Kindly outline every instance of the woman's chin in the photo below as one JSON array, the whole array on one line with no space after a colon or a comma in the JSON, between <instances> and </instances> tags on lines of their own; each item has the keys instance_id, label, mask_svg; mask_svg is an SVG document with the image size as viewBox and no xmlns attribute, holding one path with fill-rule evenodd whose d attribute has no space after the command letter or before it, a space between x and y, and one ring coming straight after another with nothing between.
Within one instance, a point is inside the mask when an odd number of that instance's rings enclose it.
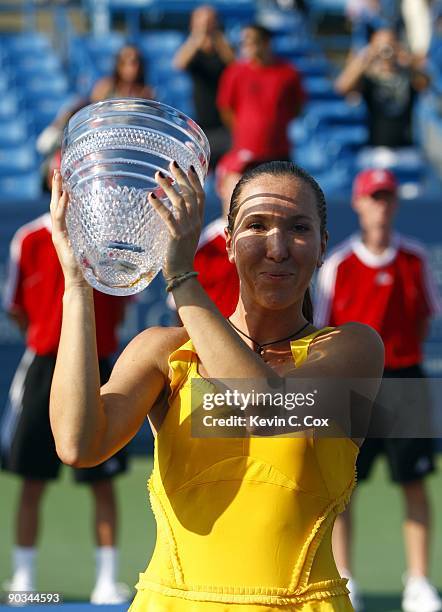
<instances>
[{"instance_id":1,"label":"woman's chin","mask_svg":"<svg viewBox=\"0 0 442 612\"><path fill-rule=\"evenodd\" d=\"M283 295L280 293L269 292L259 295L259 302L261 306L270 310L285 310L295 306L298 300L296 300L293 296Z\"/></svg>"}]
</instances>

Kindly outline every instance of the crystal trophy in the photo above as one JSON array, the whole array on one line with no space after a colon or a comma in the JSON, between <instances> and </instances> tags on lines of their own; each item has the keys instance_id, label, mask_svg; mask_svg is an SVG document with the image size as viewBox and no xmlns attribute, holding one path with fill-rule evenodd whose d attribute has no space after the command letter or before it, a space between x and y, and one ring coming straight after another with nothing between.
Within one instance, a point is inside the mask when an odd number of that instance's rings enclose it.
<instances>
[{"instance_id":1,"label":"crystal trophy","mask_svg":"<svg viewBox=\"0 0 442 612\"><path fill-rule=\"evenodd\" d=\"M193 165L202 184L207 173L210 154L209 143L203 131L193 120L174 108L155 101L132 98L103 101L84 107L70 119L65 129L63 138L61 172L64 186L70 197L66 220L69 236L75 255L89 284L102 292L114 295L128 295L140 292L149 284L161 269L167 249L168 233L163 221L149 203L147 197L151 191L171 206L162 190L153 178L159 169L173 182L169 167L170 161L175 160L185 172Z\"/></svg>"}]
</instances>

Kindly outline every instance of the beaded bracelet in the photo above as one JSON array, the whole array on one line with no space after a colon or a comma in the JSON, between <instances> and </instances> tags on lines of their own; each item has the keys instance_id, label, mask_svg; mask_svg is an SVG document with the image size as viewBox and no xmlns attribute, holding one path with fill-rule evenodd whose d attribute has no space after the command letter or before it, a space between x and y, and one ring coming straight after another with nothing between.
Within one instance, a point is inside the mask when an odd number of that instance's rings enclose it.
<instances>
[{"instance_id":1,"label":"beaded bracelet","mask_svg":"<svg viewBox=\"0 0 442 612\"><path fill-rule=\"evenodd\" d=\"M190 278L198 276L198 272L194 271L190 271L166 280L167 281L166 290L168 292L170 292L177 287Z\"/></svg>"}]
</instances>

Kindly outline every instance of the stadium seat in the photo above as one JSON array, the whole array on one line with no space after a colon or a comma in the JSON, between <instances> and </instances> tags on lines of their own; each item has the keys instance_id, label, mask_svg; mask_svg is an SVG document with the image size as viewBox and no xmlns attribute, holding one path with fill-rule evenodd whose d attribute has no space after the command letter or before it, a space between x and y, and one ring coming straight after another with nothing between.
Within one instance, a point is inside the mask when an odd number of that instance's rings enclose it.
<instances>
[{"instance_id":1,"label":"stadium seat","mask_svg":"<svg viewBox=\"0 0 442 612\"><path fill-rule=\"evenodd\" d=\"M289 126L288 133L290 140L295 146L318 138L330 140L331 134L328 133L332 130L336 130L337 147L344 149L357 145L359 147L367 141L366 124L366 110L364 105L350 105L344 100L338 99L336 100L320 100L308 102L302 116L293 121Z\"/></svg>"},{"instance_id":2,"label":"stadium seat","mask_svg":"<svg viewBox=\"0 0 442 612\"><path fill-rule=\"evenodd\" d=\"M364 125L332 125L322 132L320 139L321 140L332 143L337 148L337 152L346 148L361 147L367 144L368 138L368 128Z\"/></svg>"},{"instance_id":3,"label":"stadium seat","mask_svg":"<svg viewBox=\"0 0 442 612\"><path fill-rule=\"evenodd\" d=\"M24 33L13 35L7 35L2 37L2 46L9 54L29 54L43 52L47 52L51 50L51 45L48 38L43 34L36 32L24 32Z\"/></svg>"},{"instance_id":4,"label":"stadium seat","mask_svg":"<svg viewBox=\"0 0 442 612\"><path fill-rule=\"evenodd\" d=\"M31 76L21 75L18 83L25 98L42 95L48 97L55 95L58 96L68 93L68 84L67 79L62 73L49 73L50 75L43 73L35 73Z\"/></svg>"},{"instance_id":5,"label":"stadium seat","mask_svg":"<svg viewBox=\"0 0 442 612\"><path fill-rule=\"evenodd\" d=\"M125 43L126 37L119 33L109 33L109 36L77 36L72 39L69 49L70 62L69 67L69 74L70 82L74 84L76 91L83 96L87 96L90 92L94 84L99 78L112 73L116 54Z\"/></svg>"},{"instance_id":6,"label":"stadium seat","mask_svg":"<svg viewBox=\"0 0 442 612\"><path fill-rule=\"evenodd\" d=\"M100 77L112 74L114 69L116 54L109 54L101 52L95 52L91 54L91 59L95 70Z\"/></svg>"},{"instance_id":7,"label":"stadium seat","mask_svg":"<svg viewBox=\"0 0 442 612\"><path fill-rule=\"evenodd\" d=\"M151 32L143 35L138 38L138 45L145 57L152 61L165 56L173 56L185 39L184 33L172 30L170 31L165 30L163 31Z\"/></svg>"},{"instance_id":8,"label":"stadium seat","mask_svg":"<svg viewBox=\"0 0 442 612\"><path fill-rule=\"evenodd\" d=\"M332 15L343 16L345 13L347 2L347 0L309 0L308 4L310 13L324 15Z\"/></svg>"},{"instance_id":9,"label":"stadium seat","mask_svg":"<svg viewBox=\"0 0 442 612\"><path fill-rule=\"evenodd\" d=\"M425 161L422 153L418 148L410 147L399 149L391 149L387 147L368 147L363 150L358 158L357 163L360 168L369 167L384 168L388 168L394 171L402 169L407 170L411 172L421 170L425 165Z\"/></svg>"},{"instance_id":10,"label":"stadium seat","mask_svg":"<svg viewBox=\"0 0 442 612\"><path fill-rule=\"evenodd\" d=\"M126 43L126 37L119 33L115 32L111 32L105 36L95 37L97 36L85 36L77 38L78 44L82 45L87 51L92 52L104 53L113 55L118 52L121 47Z\"/></svg>"},{"instance_id":11,"label":"stadium seat","mask_svg":"<svg viewBox=\"0 0 442 612\"><path fill-rule=\"evenodd\" d=\"M189 77L184 74L182 74L165 81L157 87L157 95L159 100L172 105L176 102L176 105L179 109L181 103L191 100L192 96L192 84Z\"/></svg>"},{"instance_id":12,"label":"stadium seat","mask_svg":"<svg viewBox=\"0 0 442 612\"><path fill-rule=\"evenodd\" d=\"M292 35L285 35L275 36L272 40L272 48L275 53L280 56L293 58L305 56L319 51L318 47L310 38L298 37Z\"/></svg>"},{"instance_id":13,"label":"stadium seat","mask_svg":"<svg viewBox=\"0 0 442 612\"><path fill-rule=\"evenodd\" d=\"M32 172L11 174L9 175L0 175L0 201L27 200L34 200L41 196L41 177L39 171L36 170Z\"/></svg>"},{"instance_id":14,"label":"stadium seat","mask_svg":"<svg viewBox=\"0 0 442 612\"><path fill-rule=\"evenodd\" d=\"M331 70L331 65L325 57L318 56L314 57L308 56L302 56L293 59L293 64L303 77L309 77L318 76L325 77L330 74Z\"/></svg>"},{"instance_id":15,"label":"stadium seat","mask_svg":"<svg viewBox=\"0 0 442 612\"><path fill-rule=\"evenodd\" d=\"M176 69L173 65L171 56L163 56L154 61L147 60L145 64L145 75L146 81L154 86L159 86L169 79L173 79L177 76L183 75L182 71Z\"/></svg>"},{"instance_id":16,"label":"stadium seat","mask_svg":"<svg viewBox=\"0 0 442 612\"><path fill-rule=\"evenodd\" d=\"M48 75L54 72L58 72L62 70L61 63L58 57L53 52L47 53L42 54L35 53L31 54L27 54L22 56L16 56L12 54L9 55L7 63L10 67L24 75L28 74L41 73L45 71Z\"/></svg>"},{"instance_id":17,"label":"stadium seat","mask_svg":"<svg viewBox=\"0 0 442 612\"><path fill-rule=\"evenodd\" d=\"M367 147L362 149L356 158L356 165L358 169L363 169L369 167L382 168L386 168L393 171L402 187L402 194L408 199L420 195L420 186L427 172L427 163L420 149L412 147L401 149L392 150L385 147Z\"/></svg>"},{"instance_id":18,"label":"stadium seat","mask_svg":"<svg viewBox=\"0 0 442 612\"><path fill-rule=\"evenodd\" d=\"M342 165L336 165L331 169L314 174L314 178L318 181L327 198L337 197L347 205L350 200L351 194L351 188L354 175L353 171L344 164Z\"/></svg>"},{"instance_id":19,"label":"stadium seat","mask_svg":"<svg viewBox=\"0 0 442 612\"><path fill-rule=\"evenodd\" d=\"M36 136L53 121L59 112L72 98L70 94L48 96L43 93L42 95L36 95L28 100L28 112L32 118L33 135Z\"/></svg>"},{"instance_id":20,"label":"stadium seat","mask_svg":"<svg viewBox=\"0 0 442 612\"><path fill-rule=\"evenodd\" d=\"M318 130L326 128L327 126L340 125L346 126L357 125L365 125L367 117L366 112L366 108L364 104L352 105L348 104L345 100L341 99L311 102L307 106L306 111L305 120L310 130Z\"/></svg>"},{"instance_id":21,"label":"stadium seat","mask_svg":"<svg viewBox=\"0 0 442 612\"><path fill-rule=\"evenodd\" d=\"M11 145L16 145L25 143L28 137L28 129L23 117L19 117L14 120L0 120L0 147L7 147Z\"/></svg>"},{"instance_id":22,"label":"stadium seat","mask_svg":"<svg viewBox=\"0 0 442 612\"><path fill-rule=\"evenodd\" d=\"M6 72L2 70L0 73L0 93L5 93L9 90L10 86L10 81Z\"/></svg>"},{"instance_id":23,"label":"stadium seat","mask_svg":"<svg viewBox=\"0 0 442 612\"><path fill-rule=\"evenodd\" d=\"M258 12L257 21L273 33L273 35L278 34L287 34L292 35L296 32L300 32L305 31L306 24L305 19L301 12L294 10L283 10L279 9L275 6L263 7Z\"/></svg>"},{"instance_id":24,"label":"stadium seat","mask_svg":"<svg viewBox=\"0 0 442 612\"><path fill-rule=\"evenodd\" d=\"M334 89L332 80L326 77L320 76L312 76L303 78L303 85L307 92L310 101L327 100L337 100L341 98Z\"/></svg>"},{"instance_id":25,"label":"stadium seat","mask_svg":"<svg viewBox=\"0 0 442 612\"><path fill-rule=\"evenodd\" d=\"M36 159L35 148L33 143L14 146L9 146L0 148L0 175L26 171L35 169L37 160Z\"/></svg>"},{"instance_id":26,"label":"stadium seat","mask_svg":"<svg viewBox=\"0 0 442 612\"><path fill-rule=\"evenodd\" d=\"M22 105L22 101L17 93L10 91L0 96L0 119L11 118L15 118L19 111L20 106Z\"/></svg>"},{"instance_id":27,"label":"stadium seat","mask_svg":"<svg viewBox=\"0 0 442 612\"><path fill-rule=\"evenodd\" d=\"M185 98L181 98L170 95L160 100L162 102L177 109L189 117L194 118L195 114L194 106L192 100Z\"/></svg>"}]
</instances>

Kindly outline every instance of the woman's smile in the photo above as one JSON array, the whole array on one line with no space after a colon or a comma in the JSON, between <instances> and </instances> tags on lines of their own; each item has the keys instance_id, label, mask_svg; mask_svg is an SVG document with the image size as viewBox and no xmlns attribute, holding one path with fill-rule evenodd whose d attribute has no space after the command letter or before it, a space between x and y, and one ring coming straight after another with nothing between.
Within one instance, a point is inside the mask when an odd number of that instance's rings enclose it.
<instances>
[{"instance_id":1,"label":"woman's smile","mask_svg":"<svg viewBox=\"0 0 442 612\"><path fill-rule=\"evenodd\" d=\"M281 281L292 280L295 274L287 272L271 271L263 271L258 274L263 278L272 280Z\"/></svg>"}]
</instances>

